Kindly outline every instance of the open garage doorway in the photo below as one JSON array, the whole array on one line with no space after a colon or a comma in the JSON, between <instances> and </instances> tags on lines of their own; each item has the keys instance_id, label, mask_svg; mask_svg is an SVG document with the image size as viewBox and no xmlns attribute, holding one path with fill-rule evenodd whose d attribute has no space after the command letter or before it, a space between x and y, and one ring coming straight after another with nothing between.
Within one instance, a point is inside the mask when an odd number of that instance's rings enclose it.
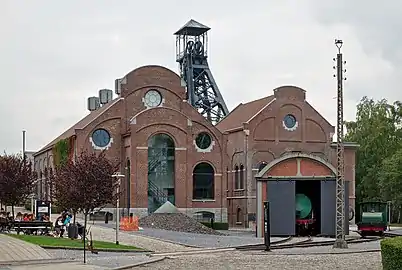
<instances>
[{"instance_id":1,"label":"open garage doorway","mask_svg":"<svg viewBox=\"0 0 402 270\"><path fill-rule=\"evenodd\" d=\"M306 180L297 180L296 183L295 193L296 213L296 235L303 236L315 236L321 234L321 180Z\"/></svg>"}]
</instances>

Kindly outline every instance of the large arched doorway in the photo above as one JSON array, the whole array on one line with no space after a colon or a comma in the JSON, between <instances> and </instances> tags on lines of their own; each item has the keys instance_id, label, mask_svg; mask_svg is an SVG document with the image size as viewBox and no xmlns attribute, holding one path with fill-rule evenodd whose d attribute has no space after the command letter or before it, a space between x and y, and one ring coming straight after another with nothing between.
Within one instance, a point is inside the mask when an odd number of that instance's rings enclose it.
<instances>
[{"instance_id":1,"label":"large arched doorway","mask_svg":"<svg viewBox=\"0 0 402 270\"><path fill-rule=\"evenodd\" d=\"M175 185L174 181L175 179L174 175L175 167L175 145L173 139L167 134L160 133L153 136L148 140L148 212L152 213L168 200L173 204L175 203L174 190Z\"/></svg>"},{"instance_id":2,"label":"large arched doorway","mask_svg":"<svg viewBox=\"0 0 402 270\"><path fill-rule=\"evenodd\" d=\"M214 181L214 171L213 167L209 164L204 162L205 163L200 163L194 168L193 173L193 199L199 200L210 199L210 200L214 199L214 186L215 188Z\"/></svg>"}]
</instances>

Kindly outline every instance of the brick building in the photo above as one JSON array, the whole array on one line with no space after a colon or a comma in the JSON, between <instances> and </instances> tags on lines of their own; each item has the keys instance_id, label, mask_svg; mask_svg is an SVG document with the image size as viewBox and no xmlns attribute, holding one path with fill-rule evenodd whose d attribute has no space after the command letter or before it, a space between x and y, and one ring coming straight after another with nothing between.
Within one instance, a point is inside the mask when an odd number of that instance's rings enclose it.
<instances>
[{"instance_id":1,"label":"brick building","mask_svg":"<svg viewBox=\"0 0 402 270\"><path fill-rule=\"evenodd\" d=\"M259 207L264 196L260 194L258 199L257 184L265 176L254 177L265 168L264 174L269 175L275 168L275 175L287 177L296 167L295 176L302 170L314 175L328 172L321 168L332 168L336 163L335 150L332 140L335 128L318 113L306 100L305 91L297 87L287 86L276 88L273 95L238 106L215 127L196 111L186 100L185 88L181 86L180 76L161 66L143 66L129 73L122 80L118 97L108 102L89 114L35 154L35 168L41 179L40 197L47 197L49 192L43 171L53 166L52 149L57 142L62 139L74 138L74 154L84 149L91 151L99 151L105 149L108 157L121 162L121 172L127 176L122 182L121 206L133 213L143 215L153 211L165 201L169 200L185 213L204 219L214 216L216 221L229 222L231 226L250 226L250 222L255 222ZM346 179L349 185L349 205L354 206L354 173L355 145L349 144L346 148Z\"/></svg>"},{"instance_id":2,"label":"brick building","mask_svg":"<svg viewBox=\"0 0 402 270\"><path fill-rule=\"evenodd\" d=\"M184 212L190 215L196 214L201 218L209 218L212 214L217 221L227 222L226 191L226 146L223 134L196 111L185 99L186 95L179 76L170 70L159 66L143 66L129 73L121 81L119 96L93 111L72 127L66 131L35 154L35 166L42 180L41 197L48 197L49 189L43 171L53 166L52 149L56 143L62 139L73 138L75 154L83 149L90 151L100 151L106 149L107 157L121 162L121 172L127 176L122 182L121 206L141 216L153 211L168 199Z\"/></svg>"},{"instance_id":3,"label":"brick building","mask_svg":"<svg viewBox=\"0 0 402 270\"><path fill-rule=\"evenodd\" d=\"M275 89L273 95L238 106L216 126L227 136L227 152L229 160L228 180L229 178L227 199L229 220L231 226L249 226L257 220L262 221L262 202L267 199L267 182L261 181L275 176L277 180L300 179L304 177L312 178L320 176L335 178L336 156L336 146L332 141L335 128L314 109L306 100L306 92L298 87L285 86ZM347 203L354 211L355 195L355 181L354 177L355 151L357 145L349 143L345 147L345 177L347 182L349 198ZM259 195L257 183L261 185ZM280 203L288 199L284 197L280 201ZM280 214L281 210L275 209L276 213ZM289 222L293 228L295 223ZM294 203L292 213L294 218Z\"/></svg>"}]
</instances>

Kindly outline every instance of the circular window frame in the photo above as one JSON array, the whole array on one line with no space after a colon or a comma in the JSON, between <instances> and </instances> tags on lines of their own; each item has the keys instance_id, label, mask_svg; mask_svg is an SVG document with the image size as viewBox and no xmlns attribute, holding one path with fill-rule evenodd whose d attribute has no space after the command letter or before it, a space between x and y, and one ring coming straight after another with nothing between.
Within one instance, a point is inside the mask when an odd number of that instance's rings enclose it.
<instances>
[{"instance_id":1,"label":"circular window frame","mask_svg":"<svg viewBox=\"0 0 402 270\"><path fill-rule=\"evenodd\" d=\"M155 108L160 106L163 102L163 97L160 91L156 89L149 89L144 95L143 99L144 105L148 108ZM153 92L159 95L160 99L159 103L155 104L151 101L149 101L150 103L150 105L147 101L147 95L150 95L148 94L152 92Z\"/></svg>"},{"instance_id":2,"label":"circular window frame","mask_svg":"<svg viewBox=\"0 0 402 270\"><path fill-rule=\"evenodd\" d=\"M207 132L203 131L199 133L198 133L196 137L195 138L195 145L198 149L202 151L206 151L212 147L213 145L213 139L211 135ZM208 146L203 145L199 145L202 143L198 141L201 139L199 139L201 135L208 136L209 140Z\"/></svg>"},{"instance_id":3,"label":"circular window frame","mask_svg":"<svg viewBox=\"0 0 402 270\"><path fill-rule=\"evenodd\" d=\"M99 128L95 130L94 130L91 135L91 139L94 146L100 149L103 149L108 147L112 141L112 138L110 132L104 128ZM104 146L103 144L101 145L96 142L96 139L94 139L94 133L101 131L106 132L106 133L108 136L108 141Z\"/></svg>"},{"instance_id":4,"label":"circular window frame","mask_svg":"<svg viewBox=\"0 0 402 270\"><path fill-rule=\"evenodd\" d=\"M298 123L297 119L294 115L289 113L290 114L286 114L283 119L282 124L285 130L289 131L293 131L297 129L298 125ZM291 118L293 122L293 125L291 126L289 126L287 122L288 118Z\"/></svg>"}]
</instances>

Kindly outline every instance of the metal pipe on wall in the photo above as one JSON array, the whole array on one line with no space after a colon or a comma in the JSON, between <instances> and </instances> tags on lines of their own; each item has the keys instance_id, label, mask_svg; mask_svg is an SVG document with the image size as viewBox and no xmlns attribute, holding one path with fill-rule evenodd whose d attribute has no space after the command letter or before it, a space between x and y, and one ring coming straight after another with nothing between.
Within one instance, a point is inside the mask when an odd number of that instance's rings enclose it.
<instances>
[{"instance_id":1,"label":"metal pipe on wall","mask_svg":"<svg viewBox=\"0 0 402 270\"><path fill-rule=\"evenodd\" d=\"M245 153L245 157L244 172L240 172L243 174L245 174L246 177L245 178L246 183L242 183L246 186L244 186L245 190L245 199L246 203L245 210L245 219L244 217L245 223L245 228L249 228L248 213L249 194L248 193L248 184L251 183L250 178L248 174L249 170L248 169L249 166L248 161L248 143L249 131L248 129L244 129L245 137L244 145Z\"/></svg>"}]
</instances>

